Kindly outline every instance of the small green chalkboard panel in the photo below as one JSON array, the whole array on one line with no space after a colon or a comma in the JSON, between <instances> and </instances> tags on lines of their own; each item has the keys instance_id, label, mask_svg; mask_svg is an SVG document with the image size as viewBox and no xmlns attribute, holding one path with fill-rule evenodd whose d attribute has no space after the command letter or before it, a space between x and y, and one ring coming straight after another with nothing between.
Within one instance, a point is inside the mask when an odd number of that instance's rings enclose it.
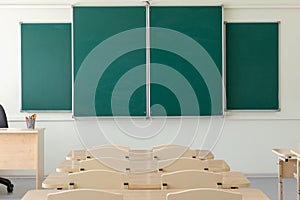
<instances>
[{"instance_id":1,"label":"small green chalkboard panel","mask_svg":"<svg viewBox=\"0 0 300 200\"><path fill-rule=\"evenodd\" d=\"M279 44L278 23L226 23L226 98L227 110L279 110L279 90L278 86L279 82L278 76L279 66Z\"/></svg>"},{"instance_id":2,"label":"small green chalkboard panel","mask_svg":"<svg viewBox=\"0 0 300 200\"><path fill-rule=\"evenodd\" d=\"M145 88L146 82L146 33L145 29L146 19L146 11L145 7L74 7L73 13L74 53L74 116L146 116L146 92Z\"/></svg>"},{"instance_id":3,"label":"small green chalkboard panel","mask_svg":"<svg viewBox=\"0 0 300 200\"><path fill-rule=\"evenodd\" d=\"M23 23L21 26L21 55L22 103L21 110L51 110L55 111L62 110L72 110L72 84L71 33L71 24L67 23Z\"/></svg>"},{"instance_id":4,"label":"small green chalkboard panel","mask_svg":"<svg viewBox=\"0 0 300 200\"><path fill-rule=\"evenodd\" d=\"M222 6L152 6L150 14L151 34L151 96L151 116L211 116L223 114L222 97Z\"/></svg>"}]
</instances>

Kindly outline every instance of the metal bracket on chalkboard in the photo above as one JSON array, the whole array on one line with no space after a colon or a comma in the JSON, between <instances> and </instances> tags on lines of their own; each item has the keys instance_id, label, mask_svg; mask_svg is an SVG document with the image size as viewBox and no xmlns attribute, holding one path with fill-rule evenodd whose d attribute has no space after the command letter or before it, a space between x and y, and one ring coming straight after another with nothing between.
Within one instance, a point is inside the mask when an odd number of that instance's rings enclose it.
<instances>
[{"instance_id":1,"label":"metal bracket on chalkboard","mask_svg":"<svg viewBox=\"0 0 300 200\"><path fill-rule=\"evenodd\" d=\"M150 3L150 0L142 0L140 1L145 2L148 6L152 5Z\"/></svg>"}]
</instances>

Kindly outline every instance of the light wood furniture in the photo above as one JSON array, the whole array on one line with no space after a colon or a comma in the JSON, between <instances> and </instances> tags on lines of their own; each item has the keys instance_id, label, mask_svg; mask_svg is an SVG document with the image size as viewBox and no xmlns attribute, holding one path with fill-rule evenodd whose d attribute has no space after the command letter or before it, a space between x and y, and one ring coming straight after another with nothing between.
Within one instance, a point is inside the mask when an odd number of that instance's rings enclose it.
<instances>
[{"instance_id":1,"label":"light wood furniture","mask_svg":"<svg viewBox=\"0 0 300 200\"><path fill-rule=\"evenodd\" d=\"M102 147L106 148L104 147L116 148L125 150L129 151L131 149L127 146L114 144L106 144L102 145L93 147L93 149L104 148Z\"/></svg>"},{"instance_id":2,"label":"light wood furniture","mask_svg":"<svg viewBox=\"0 0 300 200\"><path fill-rule=\"evenodd\" d=\"M153 149L153 156L155 159L162 160L172 159L183 158L197 158L198 154L199 154L198 150L194 150L190 149L187 147L176 145L172 145L168 146L168 145L161 148L155 149Z\"/></svg>"},{"instance_id":3,"label":"light wood furniture","mask_svg":"<svg viewBox=\"0 0 300 200\"><path fill-rule=\"evenodd\" d=\"M156 150L161 149L167 147L177 147L186 148L190 148L182 145L174 144L160 144L162 145L154 146L153 145L152 150Z\"/></svg>"},{"instance_id":4,"label":"light wood furniture","mask_svg":"<svg viewBox=\"0 0 300 200\"><path fill-rule=\"evenodd\" d=\"M56 169L57 172L77 172L86 170L97 169L102 169L123 172L141 173L148 172L154 172L158 171L157 162L158 161L152 160L142 160L144 159L136 160L131 160L123 159L108 157L102 157L104 158L95 159L95 158L84 160L77 161L75 160L67 160L62 162Z\"/></svg>"},{"instance_id":5,"label":"light wood furniture","mask_svg":"<svg viewBox=\"0 0 300 200\"><path fill-rule=\"evenodd\" d=\"M190 158L186 158L163 160L131 160L111 158L102 158L97 160L93 159L83 160L79 161L73 160L66 160L61 163L56 169L57 172L76 172L80 171L80 168L87 169L96 169L97 165L100 168L111 168L117 171L125 172L128 167L131 172L150 172L157 171L161 170L165 172L169 172L179 170L191 169L202 170L206 170L215 172L219 172L230 171L229 165L223 160L202 160ZM99 161L99 163L96 162Z\"/></svg>"},{"instance_id":6,"label":"light wood furniture","mask_svg":"<svg viewBox=\"0 0 300 200\"><path fill-rule=\"evenodd\" d=\"M152 150L129 150L129 159L132 160L139 160L144 159L142 160L149 159L153 159L153 154ZM84 160L89 158L93 158L93 157L88 150L73 150L69 152L66 157L66 160ZM195 150L197 153L196 158L198 158L202 160L214 159L214 156L211 151L207 150Z\"/></svg>"},{"instance_id":7,"label":"light wood furniture","mask_svg":"<svg viewBox=\"0 0 300 200\"><path fill-rule=\"evenodd\" d=\"M125 182L129 182L129 189L161 189L161 175L164 173L126 173ZM225 188L233 188L246 187L250 186L250 182L245 175L240 172L221 172L222 178L222 187ZM70 173L61 173L56 172L49 174L49 175L44 181L42 186L49 189L52 188L57 188L59 189L64 188L68 188L68 174Z\"/></svg>"},{"instance_id":8,"label":"light wood furniture","mask_svg":"<svg viewBox=\"0 0 300 200\"><path fill-rule=\"evenodd\" d=\"M129 164L128 160L108 157L109 158L104 158L94 159L96 158L85 160L79 161L79 165L80 171L84 171L98 169L109 170L122 172L126 172L126 169L129 169Z\"/></svg>"},{"instance_id":9,"label":"light wood furniture","mask_svg":"<svg viewBox=\"0 0 300 200\"><path fill-rule=\"evenodd\" d=\"M118 193L123 194L123 199L126 200L142 200L140 199L147 200L165 200L168 193L183 191L181 190L106 190L106 191ZM243 196L243 200L269 200L269 199L261 190L252 188L240 188L242 189L227 190L225 191L230 191L238 193L242 195ZM26 193L22 199L23 200L47 200L47 195L53 193L57 193L57 191L55 190L31 190Z\"/></svg>"},{"instance_id":10,"label":"light wood furniture","mask_svg":"<svg viewBox=\"0 0 300 200\"><path fill-rule=\"evenodd\" d=\"M211 151L207 150L196 150L198 155L197 156L198 158L203 160L208 159L214 159L214 156ZM183 145L171 144L166 144L164 145L154 146L152 149L152 151L155 151L160 150L164 148L168 148L169 147L174 148L185 149L183 148L190 149L189 147L181 146Z\"/></svg>"},{"instance_id":11,"label":"light wood furniture","mask_svg":"<svg viewBox=\"0 0 300 200\"><path fill-rule=\"evenodd\" d=\"M66 159L67 160L78 160L76 161L82 160L86 160L88 158L92 158L92 157L88 151L86 150L72 150L67 154Z\"/></svg>"},{"instance_id":12,"label":"light wood furniture","mask_svg":"<svg viewBox=\"0 0 300 200\"><path fill-rule=\"evenodd\" d=\"M278 194L279 200L283 200L283 178L294 178L294 173L298 172L297 171L297 159L296 155L291 152L291 149L273 149L272 152L274 152L278 157Z\"/></svg>"},{"instance_id":13,"label":"light wood furniture","mask_svg":"<svg viewBox=\"0 0 300 200\"><path fill-rule=\"evenodd\" d=\"M214 159L214 156L212 152L208 150L199 150L198 153L198 158L201 160L209 160Z\"/></svg>"},{"instance_id":14,"label":"light wood furniture","mask_svg":"<svg viewBox=\"0 0 300 200\"><path fill-rule=\"evenodd\" d=\"M81 200L86 199L88 198L90 200L100 200L98 199L105 200L123 200L123 195L121 194L104 191L100 190L88 189L79 189L75 190L62 191L55 193L51 193L47 195L47 200Z\"/></svg>"},{"instance_id":15,"label":"light wood furniture","mask_svg":"<svg viewBox=\"0 0 300 200\"><path fill-rule=\"evenodd\" d=\"M102 148L97 148L89 149L89 154L94 158L111 157L115 158L124 159L129 158L129 150L125 149L118 148L114 147L100 147Z\"/></svg>"},{"instance_id":16,"label":"light wood furniture","mask_svg":"<svg viewBox=\"0 0 300 200\"><path fill-rule=\"evenodd\" d=\"M177 171L169 173L165 173L161 175L162 190L163 189L185 189L204 188L221 188L222 186L223 177L222 174L216 173L200 170L183 170L181 171Z\"/></svg>"},{"instance_id":17,"label":"light wood furniture","mask_svg":"<svg viewBox=\"0 0 300 200\"><path fill-rule=\"evenodd\" d=\"M230 168L227 163L223 160L202 160L190 158L178 158L180 159L175 159L163 160L159 161L158 166L163 172L171 172L181 170L186 170L190 169L197 170L204 170L216 172L230 171Z\"/></svg>"},{"instance_id":18,"label":"light wood furniture","mask_svg":"<svg viewBox=\"0 0 300 200\"><path fill-rule=\"evenodd\" d=\"M242 200L243 198L242 194L241 194L234 192L221 190L215 189L200 188L196 189L193 189L177 192L167 194L167 196L166 200L211 200Z\"/></svg>"},{"instance_id":19,"label":"light wood furniture","mask_svg":"<svg viewBox=\"0 0 300 200\"><path fill-rule=\"evenodd\" d=\"M0 128L0 169L7 170L36 170L36 188L40 188L44 177L44 129L28 129Z\"/></svg>"},{"instance_id":20,"label":"light wood furniture","mask_svg":"<svg viewBox=\"0 0 300 200\"><path fill-rule=\"evenodd\" d=\"M296 170L295 177L297 180L297 199L300 200L300 149L291 149L291 153L295 155L297 157Z\"/></svg>"},{"instance_id":21,"label":"light wood furniture","mask_svg":"<svg viewBox=\"0 0 300 200\"><path fill-rule=\"evenodd\" d=\"M124 188L125 178L125 173L115 172L116 171L100 170L88 170L90 171L85 171L81 172L73 173L68 174L68 181L69 189L76 189L80 188L93 189L122 189Z\"/></svg>"}]
</instances>

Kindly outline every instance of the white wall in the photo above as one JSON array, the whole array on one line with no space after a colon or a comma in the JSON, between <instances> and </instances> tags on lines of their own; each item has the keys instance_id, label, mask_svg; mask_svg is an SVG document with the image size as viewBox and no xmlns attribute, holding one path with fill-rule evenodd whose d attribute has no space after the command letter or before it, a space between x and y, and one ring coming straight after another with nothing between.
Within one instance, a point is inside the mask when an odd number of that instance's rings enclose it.
<instances>
[{"instance_id":1,"label":"white wall","mask_svg":"<svg viewBox=\"0 0 300 200\"><path fill-rule=\"evenodd\" d=\"M176 143L189 144L194 148L211 148L217 159L225 159L233 170L249 173L277 173L276 157L272 154L271 149L277 147L297 147L299 143L300 117L300 92L298 88L300 81L299 77L300 71L299 49L300 39L300 28L298 20L300 16L300 6L287 6L272 3L268 8L269 1L246 1L250 3L264 3L260 6L241 6L241 1L225 1L224 17L226 21L281 21L281 45L280 52L281 56L280 69L281 112L275 113L225 113L225 118L217 118L212 120L208 118L194 119L167 119L152 119L152 121L143 119L122 119L118 120L108 119L102 119L99 125L88 120L82 121L74 121L69 113L38 113L37 127L46 127L45 140L45 174L55 171L55 167L64 159L66 154L72 149L80 149L93 144L102 143L101 136L92 130L104 132L110 142L123 144L135 148L149 148L153 145L168 142L175 139ZM0 6L0 103L5 106L11 127L25 127L25 113L20 113L20 22L72 22L71 6ZM133 131L135 135L129 137L127 131L132 130L131 123L136 123L141 133ZM1 174L27 174L27 172L22 172L1 171ZM179 1L163 1L166 5L179 4ZM141 3L128 0L129 4L141 5ZM203 141L206 132L210 134L203 145ZM160 0L153 0L153 4L160 5ZM283 1L292 4L298 1ZM183 131L177 134L181 127ZM197 1L188 1L192 4ZM158 135L149 135L156 132ZM6 2L0 0L0 4ZM97 5L103 5L98 1ZM75 3L69 1L65 3Z\"/></svg>"}]
</instances>

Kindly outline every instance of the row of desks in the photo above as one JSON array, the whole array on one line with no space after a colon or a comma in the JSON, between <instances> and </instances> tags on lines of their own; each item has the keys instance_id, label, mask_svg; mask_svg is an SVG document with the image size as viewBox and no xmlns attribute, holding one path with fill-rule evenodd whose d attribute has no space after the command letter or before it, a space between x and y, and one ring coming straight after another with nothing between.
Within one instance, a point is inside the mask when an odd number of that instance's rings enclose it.
<instances>
[{"instance_id":1,"label":"row of desks","mask_svg":"<svg viewBox=\"0 0 300 200\"><path fill-rule=\"evenodd\" d=\"M206 160L201 162L206 162L205 167L206 165L206 170L215 172L219 172L230 171L230 168L226 161L222 160ZM56 172L79 172L80 170L80 161L74 160L67 160L63 162L56 168ZM145 161L130 161L130 163L127 167L132 171L140 171L144 167L148 167L149 171L151 167L152 167L156 169L159 169L159 167L156 167L158 161L154 160L149 160ZM127 166L122 167L125 168L122 170L119 166L119 171L125 171L126 167Z\"/></svg>"},{"instance_id":2,"label":"row of desks","mask_svg":"<svg viewBox=\"0 0 300 200\"><path fill-rule=\"evenodd\" d=\"M138 174L134 173L128 173L128 175L125 181L129 183L129 189L150 189L157 190L161 189L161 173L142 173ZM222 172L223 178L222 186L225 188L233 188L246 187L250 186L250 182L242 173L238 172ZM55 188L64 189L68 188L68 173L61 172L57 172L55 173L51 173L45 180L42 185L43 188Z\"/></svg>"},{"instance_id":3,"label":"row of desks","mask_svg":"<svg viewBox=\"0 0 300 200\"><path fill-rule=\"evenodd\" d=\"M147 200L165 200L168 193L181 191L183 190L107 190L111 192L123 194L123 199L126 200L142 200L140 199ZM242 194L243 198L243 200L267 200L269 199L261 190L252 188L240 188L242 189L237 189L229 190L235 192ZM59 191L51 190L32 190L28 192L27 192L24 197L23 196L22 200L47 200L47 195L51 193L55 193Z\"/></svg>"},{"instance_id":4,"label":"row of desks","mask_svg":"<svg viewBox=\"0 0 300 200\"><path fill-rule=\"evenodd\" d=\"M66 160L84 160L88 158L92 158L93 156L89 151L85 150L73 150L69 152L66 157ZM130 159L137 160L148 158L153 159L153 155L151 150L129 150L129 155ZM196 156L200 159L205 160L214 159L214 155L208 150L197 150L197 152Z\"/></svg>"},{"instance_id":5,"label":"row of desks","mask_svg":"<svg viewBox=\"0 0 300 200\"><path fill-rule=\"evenodd\" d=\"M179 190L168 189L162 190L161 183L161 174L164 172L136 173L128 172L126 175L126 180L129 184L128 189L120 190L107 190L123 194L125 200L149 199L160 200L165 199L167 193L179 191ZM239 188L242 187L246 187L250 185L250 181L240 172L229 172L230 168L226 162L222 160L213 160L214 156L210 151L198 151L197 158L204 160L209 159L210 164L209 167L209 171L220 172L223 176L222 187L227 190L238 192L242 194L244 200L265 200L269 199L261 190L250 188ZM94 157L84 150L76 150L71 152L66 156L66 160L61 163L56 169L56 172L49 175L43 183L42 186L48 189L53 188L60 189L64 189L68 188L68 174L71 173L80 171L79 161ZM34 200L38 199L40 200L47 199L47 195L50 193L59 192L58 190L31 190L21 199L26 200ZM151 161L153 158L151 152L147 150L132 150L130 156L132 160L143 160L146 154L149 159L147 162L158 162L155 160Z\"/></svg>"},{"instance_id":6,"label":"row of desks","mask_svg":"<svg viewBox=\"0 0 300 200\"><path fill-rule=\"evenodd\" d=\"M279 200L283 199L283 183L282 179L285 178L296 178L297 180L297 199L300 200L300 149L274 149L272 150L278 157L278 192Z\"/></svg>"}]
</instances>

